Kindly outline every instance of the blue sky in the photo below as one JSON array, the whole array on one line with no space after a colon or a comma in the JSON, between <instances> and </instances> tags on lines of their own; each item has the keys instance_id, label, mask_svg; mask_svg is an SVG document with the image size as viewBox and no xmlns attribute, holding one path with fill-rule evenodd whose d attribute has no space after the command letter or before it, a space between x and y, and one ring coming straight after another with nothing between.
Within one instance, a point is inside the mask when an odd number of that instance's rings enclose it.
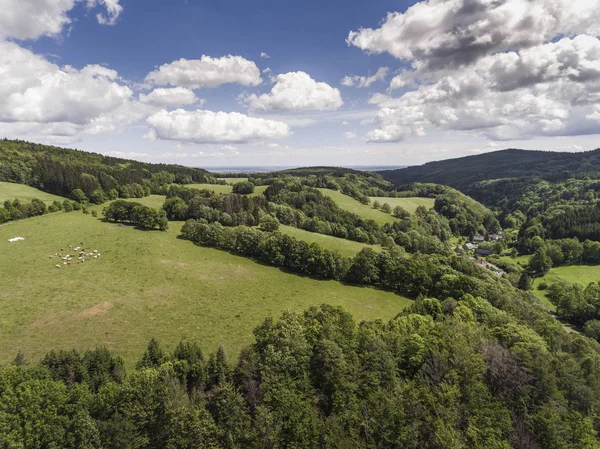
<instances>
[{"instance_id":1,"label":"blue sky","mask_svg":"<svg viewBox=\"0 0 600 449\"><path fill-rule=\"evenodd\" d=\"M494 3L484 0L374 1L282 2L278 1L116 0L0 0L0 10L13 12L0 18L0 136L26 139L143 160L173 162L197 166L286 165L406 165L512 147L558 151L581 151L595 148L600 125L600 0L506 0Z\"/></svg>"}]
</instances>

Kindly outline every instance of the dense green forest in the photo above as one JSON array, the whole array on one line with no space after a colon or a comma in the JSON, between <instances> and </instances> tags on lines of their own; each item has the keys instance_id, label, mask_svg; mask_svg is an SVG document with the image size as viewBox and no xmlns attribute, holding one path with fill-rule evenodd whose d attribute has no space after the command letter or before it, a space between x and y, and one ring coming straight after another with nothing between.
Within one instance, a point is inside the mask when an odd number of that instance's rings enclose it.
<instances>
[{"instance_id":1,"label":"dense green forest","mask_svg":"<svg viewBox=\"0 0 600 449\"><path fill-rule=\"evenodd\" d=\"M501 179L517 179L522 178L531 180L537 178L552 181L562 181L572 178L588 177L595 178L600 178L600 149L593 151L578 153L521 150L510 149L478 155L432 162L423 165L388 171L378 172L386 179L396 185L401 185L420 182L448 185L462 190L481 181Z\"/></svg>"},{"instance_id":2,"label":"dense green forest","mask_svg":"<svg viewBox=\"0 0 600 449\"><path fill-rule=\"evenodd\" d=\"M160 193L171 183L185 184L211 182L216 182L214 177L204 170L175 165L146 163L105 156L98 154L20 141L5 140L0 140L0 181L12 182L29 185L50 193L80 201L86 199L99 204L107 199L144 197L152 193Z\"/></svg>"}]
</instances>

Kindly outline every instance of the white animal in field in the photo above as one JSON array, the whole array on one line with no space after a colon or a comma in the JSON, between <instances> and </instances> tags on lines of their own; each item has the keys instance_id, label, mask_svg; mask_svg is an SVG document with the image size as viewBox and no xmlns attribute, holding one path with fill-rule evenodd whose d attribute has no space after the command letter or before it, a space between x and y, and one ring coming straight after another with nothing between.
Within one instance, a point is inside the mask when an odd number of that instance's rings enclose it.
<instances>
[{"instance_id":1,"label":"white animal in field","mask_svg":"<svg viewBox=\"0 0 600 449\"><path fill-rule=\"evenodd\" d=\"M58 264L57 263L56 268L60 268L62 267Z\"/></svg>"}]
</instances>

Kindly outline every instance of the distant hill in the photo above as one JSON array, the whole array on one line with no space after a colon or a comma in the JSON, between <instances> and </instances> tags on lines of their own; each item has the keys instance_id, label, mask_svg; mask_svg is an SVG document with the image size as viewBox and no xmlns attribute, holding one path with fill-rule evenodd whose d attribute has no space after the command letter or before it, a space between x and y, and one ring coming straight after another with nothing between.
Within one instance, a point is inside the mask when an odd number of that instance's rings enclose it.
<instances>
[{"instance_id":1,"label":"distant hill","mask_svg":"<svg viewBox=\"0 0 600 449\"><path fill-rule=\"evenodd\" d=\"M28 185L56 195L68 197L74 189L80 189L88 196L97 189L105 193L113 189L118 190L120 197L139 197L154 191L159 185L164 186L173 182L181 184L216 182L215 178L205 170L170 164L155 164L106 156L100 154L21 141L2 139L0 143L0 182L9 182Z\"/></svg>"},{"instance_id":2,"label":"distant hill","mask_svg":"<svg viewBox=\"0 0 600 449\"><path fill-rule=\"evenodd\" d=\"M575 177L600 177L600 149L581 153L533 151L513 149L509 149L500 151L448 160L432 162L419 166L396 170L391 170L378 172L387 180L399 186L416 182L443 184L467 191L469 186L481 181L511 178L539 178L551 181L559 181Z\"/></svg>"}]
</instances>

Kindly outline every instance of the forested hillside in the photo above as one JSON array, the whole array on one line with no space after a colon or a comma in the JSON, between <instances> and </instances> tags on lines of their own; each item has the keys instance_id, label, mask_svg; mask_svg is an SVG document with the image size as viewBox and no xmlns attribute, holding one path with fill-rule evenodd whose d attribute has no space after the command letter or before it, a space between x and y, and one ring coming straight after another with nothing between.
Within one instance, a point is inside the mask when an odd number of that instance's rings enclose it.
<instances>
[{"instance_id":1,"label":"forested hillside","mask_svg":"<svg viewBox=\"0 0 600 449\"><path fill-rule=\"evenodd\" d=\"M146 163L105 156L98 154L20 141L5 140L0 140L0 181L12 182L29 185L50 193L66 197L73 197L73 191L78 189L88 198L95 196L99 197L97 202L104 202L103 197L113 199L117 197L125 198L146 196L172 183L184 184L210 182L216 182L213 176L203 170L176 165Z\"/></svg>"},{"instance_id":2,"label":"forested hillside","mask_svg":"<svg viewBox=\"0 0 600 449\"><path fill-rule=\"evenodd\" d=\"M433 183L451 186L467 192L469 187L478 182L488 180L522 178L530 180L538 178L550 181L560 181L575 177L600 177L600 149L581 153L566 153L510 149L473 156L432 162L422 165L396 170L379 172L384 178L397 185L402 185L417 182Z\"/></svg>"}]
</instances>

